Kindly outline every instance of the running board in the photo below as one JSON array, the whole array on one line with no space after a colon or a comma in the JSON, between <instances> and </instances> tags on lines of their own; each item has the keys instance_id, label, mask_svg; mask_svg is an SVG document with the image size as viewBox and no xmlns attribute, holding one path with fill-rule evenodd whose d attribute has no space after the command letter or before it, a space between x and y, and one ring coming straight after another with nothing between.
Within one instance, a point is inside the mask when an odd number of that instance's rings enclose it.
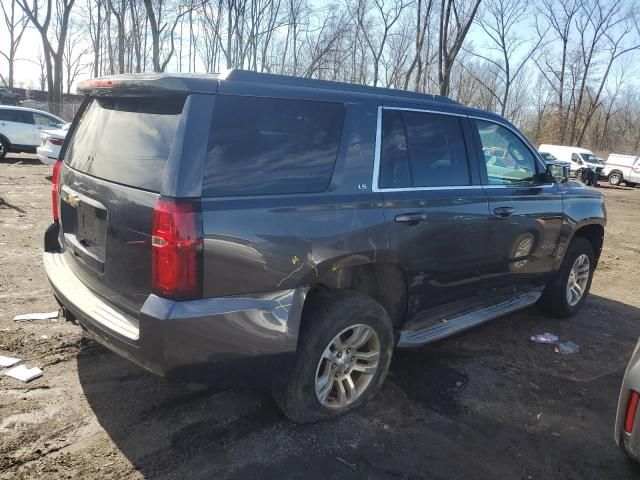
<instances>
[{"instance_id":1,"label":"running board","mask_svg":"<svg viewBox=\"0 0 640 480\"><path fill-rule=\"evenodd\" d=\"M434 324L434 318L417 322L412 322L406 325L405 329L401 330L397 346L401 348L415 348L444 338L463 331L498 317L523 309L534 304L542 294L541 290L531 290L519 294L507 300L496 303L455 315L450 318L441 320Z\"/></svg>"}]
</instances>

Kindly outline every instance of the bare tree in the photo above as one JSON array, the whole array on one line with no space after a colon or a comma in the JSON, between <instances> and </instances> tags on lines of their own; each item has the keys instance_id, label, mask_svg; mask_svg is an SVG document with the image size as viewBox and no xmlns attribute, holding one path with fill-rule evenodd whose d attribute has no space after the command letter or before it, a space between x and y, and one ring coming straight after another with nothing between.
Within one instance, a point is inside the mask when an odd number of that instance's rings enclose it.
<instances>
[{"instance_id":1,"label":"bare tree","mask_svg":"<svg viewBox=\"0 0 640 480\"><path fill-rule=\"evenodd\" d=\"M118 49L118 73L125 73L125 27L127 8L129 4L128 0L107 0L107 4L111 13L116 18Z\"/></svg>"},{"instance_id":2,"label":"bare tree","mask_svg":"<svg viewBox=\"0 0 640 480\"><path fill-rule=\"evenodd\" d=\"M47 75L48 98L50 110L59 114L62 101L63 69L63 58L70 17L75 0L58 0L54 6L52 0L46 0L46 7L44 14L38 0L17 0L17 2L40 35L43 47L43 52ZM49 38L52 19L56 22L53 44Z\"/></svg>"},{"instance_id":3,"label":"bare tree","mask_svg":"<svg viewBox=\"0 0 640 480\"><path fill-rule=\"evenodd\" d=\"M67 36L63 58L64 64L64 74L66 90L67 95L71 93L71 88L78 78L80 76L89 70L91 63L85 61L85 56L91 51L86 46L86 40L78 28L72 28Z\"/></svg>"},{"instance_id":4,"label":"bare tree","mask_svg":"<svg viewBox=\"0 0 640 480\"><path fill-rule=\"evenodd\" d=\"M537 36L537 40L530 39L518 32L522 27L523 21L529 16L532 0L486 0L478 20L478 24L489 40L488 52L497 51L498 58L476 52L474 54L496 67L501 87L501 92L490 90L500 105L500 114L504 116L508 106L512 85L521 73L524 67L541 45L545 37L544 33ZM486 89L489 86L482 84Z\"/></svg>"},{"instance_id":5,"label":"bare tree","mask_svg":"<svg viewBox=\"0 0 640 480\"><path fill-rule=\"evenodd\" d=\"M151 32L152 50L152 61L154 72L163 72L165 71L175 52L175 30L181 18L186 15L199 5L193 5L186 6L179 5L171 7L167 0L155 0L156 6L154 9L153 0L144 0L145 7ZM169 48L167 52L163 54L161 48L164 41L169 42ZM168 20L164 19L168 16L173 17Z\"/></svg>"},{"instance_id":6,"label":"bare tree","mask_svg":"<svg viewBox=\"0 0 640 480\"><path fill-rule=\"evenodd\" d=\"M566 131L565 88L567 74L569 50L569 42L574 19L580 8L580 0L542 0L538 14L548 22L550 30L561 44L559 64L557 60L558 54L554 51L548 53L538 61L536 60L541 72L545 77L550 85L556 92L558 105L557 112L559 127L559 142L564 143Z\"/></svg>"},{"instance_id":7,"label":"bare tree","mask_svg":"<svg viewBox=\"0 0 640 480\"><path fill-rule=\"evenodd\" d=\"M4 1L0 1L0 7L2 10L4 22L9 38L8 47L5 49L0 49L0 56L4 57L8 64L8 72L6 80L0 76L4 84L10 88L14 87L14 75L16 58L16 54L26 28L28 21L27 17L21 11L17 13L16 0L8 0L8 9Z\"/></svg>"},{"instance_id":8,"label":"bare tree","mask_svg":"<svg viewBox=\"0 0 640 480\"><path fill-rule=\"evenodd\" d=\"M449 94L451 70L477 12L478 8L480 4L480 0L470 0L466 1L462 0L441 0L439 23L438 52L438 77L439 91L440 95L446 96Z\"/></svg>"},{"instance_id":9,"label":"bare tree","mask_svg":"<svg viewBox=\"0 0 640 480\"><path fill-rule=\"evenodd\" d=\"M424 65L423 55L426 53L426 57L429 58L429 51L430 43L424 41L428 39L427 35L430 27L430 21L434 0L417 0L415 32L415 49L413 59L405 75L404 89L408 90L411 78L415 70L414 90L418 91L423 73ZM423 52L426 46L427 51Z\"/></svg>"},{"instance_id":10,"label":"bare tree","mask_svg":"<svg viewBox=\"0 0 640 480\"><path fill-rule=\"evenodd\" d=\"M92 73L94 77L98 77L102 74L101 65L102 42L104 19L104 0L87 0L87 4L83 14L86 21L87 29L92 47L93 57Z\"/></svg>"},{"instance_id":11,"label":"bare tree","mask_svg":"<svg viewBox=\"0 0 640 480\"><path fill-rule=\"evenodd\" d=\"M601 0L592 0L583 4L584 13L578 23L577 29L580 37L580 57L582 61L582 75L580 81L574 116L571 123L571 130L569 139L571 143L581 144L588 126L596 109L600 106L600 98L608 80L611 69L617 59L630 52L639 48L640 44L636 38L630 43L625 43L626 38L632 33L631 11L625 11L622 0L612 0L606 4ZM588 87L598 52L604 53L604 62L605 68L599 74L599 81L595 82L593 93L589 93ZM578 128L578 120L585 109L582 126Z\"/></svg>"},{"instance_id":12,"label":"bare tree","mask_svg":"<svg viewBox=\"0 0 640 480\"><path fill-rule=\"evenodd\" d=\"M382 58L392 29L409 3L404 0L392 0L386 4L384 0L373 0L373 5L370 10L365 0L359 0L356 8L354 17L358 24L361 34L367 45L373 58L373 86L377 86L379 79L379 75L380 63ZM368 13L373 10L372 19Z\"/></svg>"}]
</instances>

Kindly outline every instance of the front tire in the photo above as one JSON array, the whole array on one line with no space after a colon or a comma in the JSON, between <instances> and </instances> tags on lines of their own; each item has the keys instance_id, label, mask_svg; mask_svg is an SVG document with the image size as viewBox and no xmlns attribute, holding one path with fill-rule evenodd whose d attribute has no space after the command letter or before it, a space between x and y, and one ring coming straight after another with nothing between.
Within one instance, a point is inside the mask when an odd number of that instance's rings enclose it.
<instances>
[{"instance_id":1,"label":"front tire","mask_svg":"<svg viewBox=\"0 0 640 480\"><path fill-rule=\"evenodd\" d=\"M303 314L303 329L299 342L296 364L289 382L285 387L274 389L274 398L286 416L297 423L307 423L336 417L351 411L372 399L380 389L389 368L394 341L392 323L383 307L373 299L359 292L343 290L317 292L307 300Z\"/></svg>"},{"instance_id":2,"label":"front tire","mask_svg":"<svg viewBox=\"0 0 640 480\"><path fill-rule=\"evenodd\" d=\"M567 318L573 316L579 311L587 297L589 292L595 267L595 257L592 244L583 237L574 237L566 253L562 264L554 281L547 285L539 302L540 306L546 313L559 318Z\"/></svg>"}]
</instances>

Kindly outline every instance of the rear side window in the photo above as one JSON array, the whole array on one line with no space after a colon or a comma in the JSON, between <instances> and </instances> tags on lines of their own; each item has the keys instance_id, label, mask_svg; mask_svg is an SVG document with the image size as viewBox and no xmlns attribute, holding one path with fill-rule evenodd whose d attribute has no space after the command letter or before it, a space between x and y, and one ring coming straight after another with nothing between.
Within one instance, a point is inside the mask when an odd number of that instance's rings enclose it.
<instances>
[{"instance_id":1,"label":"rear side window","mask_svg":"<svg viewBox=\"0 0 640 480\"><path fill-rule=\"evenodd\" d=\"M0 121L14 122L28 124L34 124L33 113L26 111L20 110L0 109Z\"/></svg>"},{"instance_id":2,"label":"rear side window","mask_svg":"<svg viewBox=\"0 0 640 480\"><path fill-rule=\"evenodd\" d=\"M466 186L470 184L469 168L460 120L456 116L407 111L383 110L382 129L381 158L379 184L381 188L431 187L445 186Z\"/></svg>"},{"instance_id":3,"label":"rear side window","mask_svg":"<svg viewBox=\"0 0 640 480\"><path fill-rule=\"evenodd\" d=\"M96 98L91 100L80 121L67 149L65 160L72 168L101 179L155 192L160 191L166 165L184 104L184 97Z\"/></svg>"},{"instance_id":4,"label":"rear side window","mask_svg":"<svg viewBox=\"0 0 640 480\"><path fill-rule=\"evenodd\" d=\"M271 98L247 97L221 95L216 98L209 144L203 179L203 196L232 196L321 192L328 187L338 151L344 119L344 105L337 103Z\"/></svg>"}]
</instances>

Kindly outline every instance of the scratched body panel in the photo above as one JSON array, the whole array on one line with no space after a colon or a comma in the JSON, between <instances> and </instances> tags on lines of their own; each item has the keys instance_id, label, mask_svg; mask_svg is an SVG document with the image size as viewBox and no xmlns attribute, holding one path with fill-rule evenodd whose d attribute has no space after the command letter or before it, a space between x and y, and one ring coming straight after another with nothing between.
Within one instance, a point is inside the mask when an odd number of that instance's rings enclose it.
<instances>
[{"instance_id":1,"label":"scratched body panel","mask_svg":"<svg viewBox=\"0 0 640 480\"><path fill-rule=\"evenodd\" d=\"M210 297L293 288L312 284L327 273L342 266L386 261L387 241L381 194L371 191L370 182L375 152L375 131L378 101L374 99L366 99L361 103L347 104L343 138L339 149L331 182L324 193L224 198L202 198L204 240L204 297Z\"/></svg>"}]
</instances>

